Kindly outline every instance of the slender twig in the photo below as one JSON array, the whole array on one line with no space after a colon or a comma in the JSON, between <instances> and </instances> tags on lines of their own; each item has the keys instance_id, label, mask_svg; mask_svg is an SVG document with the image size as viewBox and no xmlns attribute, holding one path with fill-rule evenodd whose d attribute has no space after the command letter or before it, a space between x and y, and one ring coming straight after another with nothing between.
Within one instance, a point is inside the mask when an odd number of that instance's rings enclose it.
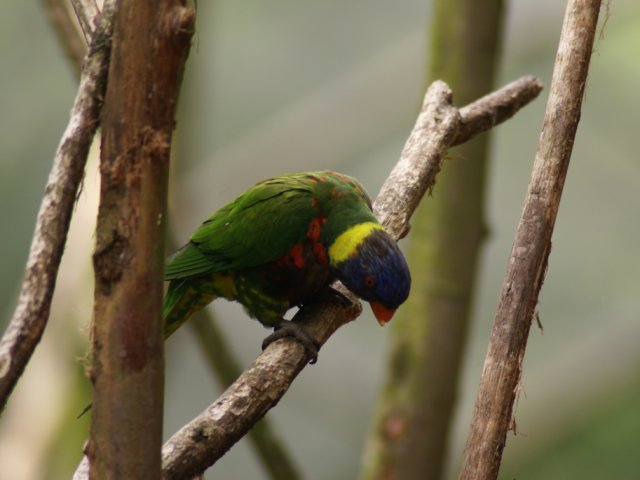
<instances>
[{"instance_id":1,"label":"slender twig","mask_svg":"<svg viewBox=\"0 0 640 480\"><path fill-rule=\"evenodd\" d=\"M42 0L44 8L47 13L50 22L54 28L66 55L69 59L75 74L79 76L80 74L81 63L86 53L87 45L80 32L78 24L69 10L69 6L67 0Z\"/></svg>"},{"instance_id":2,"label":"slender twig","mask_svg":"<svg viewBox=\"0 0 640 480\"><path fill-rule=\"evenodd\" d=\"M488 130L510 118L540 93L543 87L539 80L532 76L524 76L506 85L497 91L489 94L460 109L461 123L452 145L458 145L467 141L481 132Z\"/></svg>"},{"instance_id":3,"label":"slender twig","mask_svg":"<svg viewBox=\"0 0 640 480\"><path fill-rule=\"evenodd\" d=\"M82 179L88 151L99 123L99 117L105 90L108 61L110 55L112 23L112 0L106 0L104 9L106 13L102 18L83 64L79 88L71 112L71 117L57 149L38 215L17 307L0 343L0 411L4 408L8 397L29 360L41 337L47 322L60 261L66 240L68 228L80 184Z\"/></svg>"},{"instance_id":4,"label":"slender twig","mask_svg":"<svg viewBox=\"0 0 640 480\"><path fill-rule=\"evenodd\" d=\"M600 0L569 0L558 48L547 107L524 208L514 241L500 297L476 402L460 478L466 480L481 480L497 478L507 434L512 422L512 411L522 371L522 366L529 330L546 270L552 234L577 128L600 7Z\"/></svg>"},{"instance_id":5,"label":"slender twig","mask_svg":"<svg viewBox=\"0 0 640 480\"><path fill-rule=\"evenodd\" d=\"M84 34L84 38L88 44L93 37L93 35L97 28L101 14L100 10L95 0L70 0L79 23Z\"/></svg>"},{"instance_id":6,"label":"slender twig","mask_svg":"<svg viewBox=\"0 0 640 480\"><path fill-rule=\"evenodd\" d=\"M309 359L304 349L295 341L284 339L271 344L237 380L208 408L169 439L163 447L163 479L187 478L201 472L216 461L236 442L271 408L276 405L298 373L304 368ZM451 90L442 82L436 82L428 89L422 111L406 144L400 160L383 186L374 205L375 210L386 227L394 237L399 238L408 230L408 221L423 195L432 187L446 149L454 142L463 121L459 111L451 105ZM347 307L329 298L303 309L295 318L322 344L341 326L357 317L362 307L356 302ZM511 102L521 106L536 97L540 90L538 81L527 77L520 85L521 90L514 96L513 84L491 96L492 101L481 104L494 110L487 115L496 120L491 124L498 124L513 115L511 109L505 107ZM467 124L482 124L478 120L479 116L487 116L486 110L468 110ZM354 300L351 294L338 283L337 288ZM490 127L486 126L479 129L476 134ZM502 96L500 92L506 96L500 101L494 101Z\"/></svg>"}]
</instances>

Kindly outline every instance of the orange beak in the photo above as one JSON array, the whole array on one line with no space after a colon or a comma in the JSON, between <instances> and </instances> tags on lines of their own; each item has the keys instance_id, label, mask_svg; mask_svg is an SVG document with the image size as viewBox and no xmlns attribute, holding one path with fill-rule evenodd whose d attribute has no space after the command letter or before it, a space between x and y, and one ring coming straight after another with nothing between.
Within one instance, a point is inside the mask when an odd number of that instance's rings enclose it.
<instances>
[{"instance_id":1,"label":"orange beak","mask_svg":"<svg viewBox=\"0 0 640 480\"><path fill-rule=\"evenodd\" d=\"M384 326L388 322L389 322L395 313L395 309L390 309L378 302L370 302L371 307L374 314L380 326Z\"/></svg>"}]
</instances>

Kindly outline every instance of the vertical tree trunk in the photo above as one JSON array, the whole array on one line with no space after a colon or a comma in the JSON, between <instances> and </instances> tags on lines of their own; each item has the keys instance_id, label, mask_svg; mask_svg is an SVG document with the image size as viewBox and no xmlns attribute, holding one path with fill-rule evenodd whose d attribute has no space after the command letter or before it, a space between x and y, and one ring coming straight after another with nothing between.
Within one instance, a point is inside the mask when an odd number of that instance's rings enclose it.
<instances>
[{"instance_id":1,"label":"vertical tree trunk","mask_svg":"<svg viewBox=\"0 0 640 480\"><path fill-rule=\"evenodd\" d=\"M377 408L373 431L365 455L364 478L440 479L443 468L451 415L455 402L458 374L464 346L476 272L477 259L484 234L484 190L488 136L482 135L452 150L435 187L433 198L421 205L413 221L408 253L413 279L411 296L394 323L390 361L386 380ZM466 103L488 92L493 85L502 29L502 0L438 0L435 4L429 77L445 79L455 93L456 104Z\"/></svg>"},{"instance_id":2,"label":"vertical tree trunk","mask_svg":"<svg viewBox=\"0 0 640 480\"><path fill-rule=\"evenodd\" d=\"M88 452L92 478L160 478L164 362L161 316L165 213L169 156L178 89L193 29L194 13L179 0L140 0L135 2L118 2L115 16L113 44L102 124L101 187L94 264L96 280L93 333L93 413Z\"/></svg>"}]
</instances>

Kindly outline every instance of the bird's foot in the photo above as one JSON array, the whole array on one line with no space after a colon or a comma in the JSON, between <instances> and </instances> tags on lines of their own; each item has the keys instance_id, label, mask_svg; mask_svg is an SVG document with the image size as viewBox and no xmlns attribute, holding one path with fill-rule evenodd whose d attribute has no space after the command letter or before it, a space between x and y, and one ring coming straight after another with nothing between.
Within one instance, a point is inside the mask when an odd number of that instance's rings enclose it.
<instances>
[{"instance_id":1,"label":"bird's foot","mask_svg":"<svg viewBox=\"0 0 640 480\"><path fill-rule=\"evenodd\" d=\"M268 336L263 340L262 347L263 350L273 342L279 339L287 337L293 337L303 346L310 357L310 364L316 364L317 360L320 343L315 340L302 326L292 321L282 319L279 324L274 327L274 332Z\"/></svg>"}]
</instances>

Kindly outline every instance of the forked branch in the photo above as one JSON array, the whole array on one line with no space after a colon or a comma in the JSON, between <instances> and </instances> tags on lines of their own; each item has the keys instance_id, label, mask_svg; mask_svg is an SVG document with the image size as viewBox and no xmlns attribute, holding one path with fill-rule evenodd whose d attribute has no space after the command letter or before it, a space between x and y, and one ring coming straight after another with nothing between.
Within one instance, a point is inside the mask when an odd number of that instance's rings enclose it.
<instances>
[{"instance_id":1,"label":"forked branch","mask_svg":"<svg viewBox=\"0 0 640 480\"><path fill-rule=\"evenodd\" d=\"M447 149L455 143L460 143L508 119L520 108L535 98L542 89L538 79L525 77L460 110L452 105L452 93L444 82L435 82L428 90L420 115L397 164L384 184L374 204L374 208L381 221L397 240L408 231L410 218L422 197L435 184L435 178ZM283 339L271 344L236 381L208 408L169 439L163 447L163 479L190 478L204 471L228 450L271 408L277 404L299 372L304 368L309 360L304 349L292 339ZM296 320L322 344L341 326L357 317L361 311L361 305L340 285L335 286L353 300L352 305L347 307L337 303L329 296L323 301L304 309L296 315Z\"/></svg>"}]
</instances>

